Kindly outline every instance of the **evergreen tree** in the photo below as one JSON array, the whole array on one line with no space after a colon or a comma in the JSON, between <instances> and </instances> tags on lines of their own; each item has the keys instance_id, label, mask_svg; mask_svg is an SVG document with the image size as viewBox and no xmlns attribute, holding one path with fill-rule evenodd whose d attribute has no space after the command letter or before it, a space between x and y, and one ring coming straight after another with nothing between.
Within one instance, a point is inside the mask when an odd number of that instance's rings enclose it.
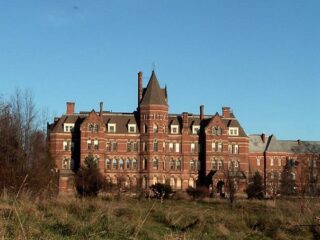
<instances>
[{"instance_id":1,"label":"evergreen tree","mask_svg":"<svg viewBox=\"0 0 320 240\"><path fill-rule=\"evenodd\" d=\"M85 159L84 166L80 167L75 177L75 183L78 194L83 197L89 196L96 196L99 192L104 186L105 181L103 176L100 172L97 165L96 159L91 155L90 155Z\"/></svg>"},{"instance_id":2,"label":"evergreen tree","mask_svg":"<svg viewBox=\"0 0 320 240\"><path fill-rule=\"evenodd\" d=\"M249 199L253 198L262 199L263 199L264 195L264 189L262 176L258 173L260 172L256 172L253 178L253 182L249 184L246 190L246 192L248 196Z\"/></svg>"}]
</instances>

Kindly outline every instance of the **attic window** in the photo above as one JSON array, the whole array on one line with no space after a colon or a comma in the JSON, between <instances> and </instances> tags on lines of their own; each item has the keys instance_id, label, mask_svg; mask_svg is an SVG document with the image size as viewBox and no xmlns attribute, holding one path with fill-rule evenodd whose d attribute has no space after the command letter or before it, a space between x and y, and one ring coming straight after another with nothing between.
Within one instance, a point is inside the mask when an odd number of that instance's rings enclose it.
<instances>
[{"instance_id":1,"label":"attic window","mask_svg":"<svg viewBox=\"0 0 320 240\"><path fill-rule=\"evenodd\" d=\"M179 126L177 125L171 125L171 134L178 134L178 132Z\"/></svg>"},{"instance_id":2,"label":"attic window","mask_svg":"<svg viewBox=\"0 0 320 240\"><path fill-rule=\"evenodd\" d=\"M88 126L88 131L93 132L98 132L99 128L99 125L95 123L89 123Z\"/></svg>"},{"instance_id":3,"label":"attic window","mask_svg":"<svg viewBox=\"0 0 320 240\"><path fill-rule=\"evenodd\" d=\"M109 123L108 126L108 132L111 133L115 133L116 131L116 124L112 123L113 124Z\"/></svg>"},{"instance_id":4,"label":"attic window","mask_svg":"<svg viewBox=\"0 0 320 240\"><path fill-rule=\"evenodd\" d=\"M136 133L136 124L128 124L128 132L131 133Z\"/></svg>"},{"instance_id":5,"label":"attic window","mask_svg":"<svg viewBox=\"0 0 320 240\"><path fill-rule=\"evenodd\" d=\"M74 124L72 123L65 123L64 126L64 132L73 132L74 126Z\"/></svg>"},{"instance_id":6,"label":"attic window","mask_svg":"<svg viewBox=\"0 0 320 240\"><path fill-rule=\"evenodd\" d=\"M220 136L222 133L222 128L218 126L213 126L212 130L212 134L215 135L216 135Z\"/></svg>"},{"instance_id":7,"label":"attic window","mask_svg":"<svg viewBox=\"0 0 320 240\"><path fill-rule=\"evenodd\" d=\"M192 128L192 134L199 134L200 126L198 125L193 125Z\"/></svg>"},{"instance_id":8,"label":"attic window","mask_svg":"<svg viewBox=\"0 0 320 240\"><path fill-rule=\"evenodd\" d=\"M238 127L230 127L228 132L229 134L229 136L238 136L239 134L239 132Z\"/></svg>"}]
</instances>

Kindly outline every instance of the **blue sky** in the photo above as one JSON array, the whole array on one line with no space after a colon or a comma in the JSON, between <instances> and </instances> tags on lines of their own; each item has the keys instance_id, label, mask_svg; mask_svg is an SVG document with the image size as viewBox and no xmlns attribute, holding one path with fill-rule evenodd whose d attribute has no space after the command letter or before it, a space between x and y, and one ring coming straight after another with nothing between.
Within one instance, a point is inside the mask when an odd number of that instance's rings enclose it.
<instances>
[{"instance_id":1,"label":"blue sky","mask_svg":"<svg viewBox=\"0 0 320 240\"><path fill-rule=\"evenodd\" d=\"M265 132L283 139L299 139L320 140L320 128L317 123L320 118L319 98L320 78L320 1L316 0L301 1L295 0L211 0L193 1L165 0L157 1L145 0L111 1L103 0L87 1L81 0L31 1L0 0L0 93L6 98L17 88L27 88L32 89L38 107L48 109L51 117L65 113L65 102L76 101L76 111L98 109L101 100L107 110L131 112L137 108L137 72L141 70L144 74L144 85L146 85L154 65L160 84L168 86L170 113L190 112L198 113L200 104L205 104L205 112L209 114L220 113L222 106L230 106L248 134Z\"/></svg>"}]
</instances>

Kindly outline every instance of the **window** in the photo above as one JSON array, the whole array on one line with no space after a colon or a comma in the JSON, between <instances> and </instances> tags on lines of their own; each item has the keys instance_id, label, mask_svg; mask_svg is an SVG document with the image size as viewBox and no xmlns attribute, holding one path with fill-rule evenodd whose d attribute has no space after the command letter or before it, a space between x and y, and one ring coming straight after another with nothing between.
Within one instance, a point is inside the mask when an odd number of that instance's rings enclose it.
<instances>
[{"instance_id":1,"label":"window","mask_svg":"<svg viewBox=\"0 0 320 240\"><path fill-rule=\"evenodd\" d=\"M260 158L257 158L257 166L260 166L261 165L261 161Z\"/></svg>"},{"instance_id":2,"label":"window","mask_svg":"<svg viewBox=\"0 0 320 240\"><path fill-rule=\"evenodd\" d=\"M171 134L178 134L178 132L179 126L177 125L171 125Z\"/></svg>"},{"instance_id":3,"label":"window","mask_svg":"<svg viewBox=\"0 0 320 240\"><path fill-rule=\"evenodd\" d=\"M65 123L64 126L64 132L73 132L74 128L74 124L69 123Z\"/></svg>"},{"instance_id":4,"label":"window","mask_svg":"<svg viewBox=\"0 0 320 240\"><path fill-rule=\"evenodd\" d=\"M158 144L157 140L154 140L153 146L154 152L158 152Z\"/></svg>"},{"instance_id":5,"label":"window","mask_svg":"<svg viewBox=\"0 0 320 240\"><path fill-rule=\"evenodd\" d=\"M144 157L142 166L143 170L146 170L147 168L147 159L145 158Z\"/></svg>"},{"instance_id":6,"label":"window","mask_svg":"<svg viewBox=\"0 0 320 240\"><path fill-rule=\"evenodd\" d=\"M232 149L233 151L232 146L230 143L228 146L228 153L231 154L233 153Z\"/></svg>"},{"instance_id":7,"label":"window","mask_svg":"<svg viewBox=\"0 0 320 240\"><path fill-rule=\"evenodd\" d=\"M124 169L124 162L123 158L120 158L119 163L119 169Z\"/></svg>"},{"instance_id":8,"label":"window","mask_svg":"<svg viewBox=\"0 0 320 240\"><path fill-rule=\"evenodd\" d=\"M223 160L220 160L216 163L218 163L218 170L221 169L223 169Z\"/></svg>"},{"instance_id":9,"label":"window","mask_svg":"<svg viewBox=\"0 0 320 240\"><path fill-rule=\"evenodd\" d=\"M190 162L190 169L191 171L195 171L195 161L192 159Z\"/></svg>"},{"instance_id":10,"label":"window","mask_svg":"<svg viewBox=\"0 0 320 240\"><path fill-rule=\"evenodd\" d=\"M89 140L87 140L87 150L91 150L92 148L92 142L89 138Z\"/></svg>"},{"instance_id":11,"label":"window","mask_svg":"<svg viewBox=\"0 0 320 240\"><path fill-rule=\"evenodd\" d=\"M237 169L235 170L239 169L239 165L240 165L238 160L237 160L235 161L234 162L234 169Z\"/></svg>"},{"instance_id":12,"label":"window","mask_svg":"<svg viewBox=\"0 0 320 240\"><path fill-rule=\"evenodd\" d=\"M112 151L117 151L117 145L118 147L117 143L118 142L112 142Z\"/></svg>"},{"instance_id":13,"label":"window","mask_svg":"<svg viewBox=\"0 0 320 240\"><path fill-rule=\"evenodd\" d=\"M181 144L177 143L175 145L175 152L178 153L180 152L180 145Z\"/></svg>"},{"instance_id":14,"label":"window","mask_svg":"<svg viewBox=\"0 0 320 240\"><path fill-rule=\"evenodd\" d=\"M274 166L274 159L272 157L270 160L270 166Z\"/></svg>"},{"instance_id":15,"label":"window","mask_svg":"<svg viewBox=\"0 0 320 240\"><path fill-rule=\"evenodd\" d=\"M166 159L164 158L163 157L163 162L162 167L164 171L165 169L166 163Z\"/></svg>"},{"instance_id":16,"label":"window","mask_svg":"<svg viewBox=\"0 0 320 240\"><path fill-rule=\"evenodd\" d=\"M108 132L111 133L115 133L116 131L116 124L112 123L109 123L108 126Z\"/></svg>"},{"instance_id":17,"label":"window","mask_svg":"<svg viewBox=\"0 0 320 240\"><path fill-rule=\"evenodd\" d=\"M143 151L146 152L147 150L147 144L148 143L144 142L142 144Z\"/></svg>"},{"instance_id":18,"label":"window","mask_svg":"<svg viewBox=\"0 0 320 240\"><path fill-rule=\"evenodd\" d=\"M239 154L239 145L235 144L234 147L234 154Z\"/></svg>"},{"instance_id":19,"label":"window","mask_svg":"<svg viewBox=\"0 0 320 240\"><path fill-rule=\"evenodd\" d=\"M63 141L63 150L65 151L69 151L71 148L71 141Z\"/></svg>"},{"instance_id":20,"label":"window","mask_svg":"<svg viewBox=\"0 0 320 240\"><path fill-rule=\"evenodd\" d=\"M281 158L278 158L278 166L281 167L282 163L281 162Z\"/></svg>"},{"instance_id":21,"label":"window","mask_svg":"<svg viewBox=\"0 0 320 240\"><path fill-rule=\"evenodd\" d=\"M181 161L179 158L176 162L176 170L180 171L181 169Z\"/></svg>"},{"instance_id":22,"label":"window","mask_svg":"<svg viewBox=\"0 0 320 240\"><path fill-rule=\"evenodd\" d=\"M134 152L137 152L138 150L138 143L136 142L133 143L133 148Z\"/></svg>"},{"instance_id":23,"label":"window","mask_svg":"<svg viewBox=\"0 0 320 240\"><path fill-rule=\"evenodd\" d=\"M71 169L71 160L70 159L65 157L62 161L62 169Z\"/></svg>"},{"instance_id":24,"label":"window","mask_svg":"<svg viewBox=\"0 0 320 240\"><path fill-rule=\"evenodd\" d=\"M98 132L99 130L99 125L95 123L89 123L88 126L88 131L91 132Z\"/></svg>"},{"instance_id":25,"label":"window","mask_svg":"<svg viewBox=\"0 0 320 240\"><path fill-rule=\"evenodd\" d=\"M176 181L176 187L177 189L181 189L182 187L182 182L180 177L178 177Z\"/></svg>"},{"instance_id":26,"label":"window","mask_svg":"<svg viewBox=\"0 0 320 240\"><path fill-rule=\"evenodd\" d=\"M131 133L136 133L136 124L128 124L128 132Z\"/></svg>"},{"instance_id":27,"label":"window","mask_svg":"<svg viewBox=\"0 0 320 240\"><path fill-rule=\"evenodd\" d=\"M148 132L148 128L146 124L143 126L143 132L146 133Z\"/></svg>"},{"instance_id":28,"label":"window","mask_svg":"<svg viewBox=\"0 0 320 240\"><path fill-rule=\"evenodd\" d=\"M106 144L106 151L109 152L111 151L111 144L112 143L108 142Z\"/></svg>"},{"instance_id":29,"label":"window","mask_svg":"<svg viewBox=\"0 0 320 240\"><path fill-rule=\"evenodd\" d=\"M94 140L94 149L97 150L99 149L99 144L98 140Z\"/></svg>"},{"instance_id":30,"label":"window","mask_svg":"<svg viewBox=\"0 0 320 240\"><path fill-rule=\"evenodd\" d=\"M212 134L215 135L220 136L222 133L222 128L218 126L213 126L212 130Z\"/></svg>"},{"instance_id":31,"label":"window","mask_svg":"<svg viewBox=\"0 0 320 240\"><path fill-rule=\"evenodd\" d=\"M217 168L217 163L216 159L213 159L211 163L212 167L212 170L216 170Z\"/></svg>"},{"instance_id":32,"label":"window","mask_svg":"<svg viewBox=\"0 0 320 240\"><path fill-rule=\"evenodd\" d=\"M291 172L291 180L296 180L296 176L295 173Z\"/></svg>"},{"instance_id":33,"label":"window","mask_svg":"<svg viewBox=\"0 0 320 240\"><path fill-rule=\"evenodd\" d=\"M212 152L216 152L216 143L214 141L212 144Z\"/></svg>"},{"instance_id":34,"label":"window","mask_svg":"<svg viewBox=\"0 0 320 240\"><path fill-rule=\"evenodd\" d=\"M191 143L191 153L195 153L195 143Z\"/></svg>"},{"instance_id":35,"label":"window","mask_svg":"<svg viewBox=\"0 0 320 240\"><path fill-rule=\"evenodd\" d=\"M173 143L169 143L169 152L173 152L174 148L173 150Z\"/></svg>"},{"instance_id":36,"label":"window","mask_svg":"<svg viewBox=\"0 0 320 240\"><path fill-rule=\"evenodd\" d=\"M175 164L173 159L171 159L169 165L170 163L170 170L174 170L175 168Z\"/></svg>"},{"instance_id":37,"label":"window","mask_svg":"<svg viewBox=\"0 0 320 240\"><path fill-rule=\"evenodd\" d=\"M105 161L105 168L107 169L111 169L111 160L107 158Z\"/></svg>"},{"instance_id":38,"label":"window","mask_svg":"<svg viewBox=\"0 0 320 240\"><path fill-rule=\"evenodd\" d=\"M156 158L155 157L152 161L152 165L154 170L158 170L158 159Z\"/></svg>"},{"instance_id":39,"label":"window","mask_svg":"<svg viewBox=\"0 0 320 240\"><path fill-rule=\"evenodd\" d=\"M198 125L193 125L192 128L192 134L199 134L200 126Z\"/></svg>"},{"instance_id":40,"label":"window","mask_svg":"<svg viewBox=\"0 0 320 240\"><path fill-rule=\"evenodd\" d=\"M138 163L136 158L134 158L132 162L132 166L134 170L137 170L138 168Z\"/></svg>"},{"instance_id":41,"label":"window","mask_svg":"<svg viewBox=\"0 0 320 240\"><path fill-rule=\"evenodd\" d=\"M153 185L158 183L158 179L155 175L152 180L152 183Z\"/></svg>"},{"instance_id":42,"label":"window","mask_svg":"<svg viewBox=\"0 0 320 240\"><path fill-rule=\"evenodd\" d=\"M113 169L117 169L118 167L118 163L116 158L114 158L112 162L112 167Z\"/></svg>"},{"instance_id":43,"label":"window","mask_svg":"<svg viewBox=\"0 0 320 240\"><path fill-rule=\"evenodd\" d=\"M238 128L239 127L229 127L229 128L228 132L229 136L238 136L239 135L238 131L239 133Z\"/></svg>"},{"instance_id":44,"label":"window","mask_svg":"<svg viewBox=\"0 0 320 240\"><path fill-rule=\"evenodd\" d=\"M126 149L127 147L127 152L131 152L132 146L132 142L127 142Z\"/></svg>"},{"instance_id":45,"label":"window","mask_svg":"<svg viewBox=\"0 0 320 240\"><path fill-rule=\"evenodd\" d=\"M170 185L174 190L175 186L175 181L174 177L171 177L170 180Z\"/></svg>"},{"instance_id":46,"label":"window","mask_svg":"<svg viewBox=\"0 0 320 240\"><path fill-rule=\"evenodd\" d=\"M153 124L153 131L154 133L158 133L158 126L155 124Z\"/></svg>"},{"instance_id":47,"label":"window","mask_svg":"<svg viewBox=\"0 0 320 240\"><path fill-rule=\"evenodd\" d=\"M195 187L195 182L193 178L191 178L193 177L189 178L188 185L191 187Z\"/></svg>"},{"instance_id":48,"label":"window","mask_svg":"<svg viewBox=\"0 0 320 240\"><path fill-rule=\"evenodd\" d=\"M218 143L218 152L222 152L222 143Z\"/></svg>"},{"instance_id":49,"label":"window","mask_svg":"<svg viewBox=\"0 0 320 240\"><path fill-rule=\"evenodd\" d=\"M127 158L126 161L126 169L130 169L131 162L129 158Z\"/></svg>"}]
</instances>

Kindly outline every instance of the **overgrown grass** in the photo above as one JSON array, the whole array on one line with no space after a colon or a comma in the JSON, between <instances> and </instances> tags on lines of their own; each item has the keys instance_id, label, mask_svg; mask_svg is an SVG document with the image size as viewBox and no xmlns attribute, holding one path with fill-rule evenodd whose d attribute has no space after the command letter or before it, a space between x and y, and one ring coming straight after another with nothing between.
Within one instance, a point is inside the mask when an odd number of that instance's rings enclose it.
<instances>
[{"instance_id":1,"label":"overgrown grass","mask_svg":"<svg viewBox=\"0 0 320 240\"><path fill-rule=\"evenodd\" d=\"M232 207L226 200L213 199L199 202L186 200L167 200L162 203L157 200L148 200L123 197L118 200L110 200L103 198L81 199L74 198L42 199L32 199L27 195L23 195L15 201L11 199L0 199L0 239L120 239L228 239L315 239L319 239L320 233L319 221L320 213L320 199L285 199L274 201L237 200Z\"/></svg>"}]
</instances>

